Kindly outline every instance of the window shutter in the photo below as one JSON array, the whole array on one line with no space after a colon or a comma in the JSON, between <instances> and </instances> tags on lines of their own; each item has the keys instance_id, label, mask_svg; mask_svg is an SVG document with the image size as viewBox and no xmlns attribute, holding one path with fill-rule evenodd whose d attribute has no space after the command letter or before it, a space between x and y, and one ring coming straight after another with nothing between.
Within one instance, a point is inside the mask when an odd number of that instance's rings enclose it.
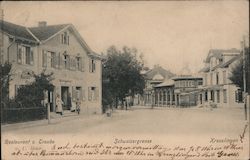
<instances>
[{"instance_id":1,"label":"window shutter","mask_svg":"<svg viewBox=\"0 0 250 160\"><path fill-rule=\"evenodd\" d=\"M32 48L30 48L30 64L33 65L34 63L34 49Z\"/></svg>"},{"instance_id":2,"label":"window shutter","mask_svg":"<svg viewBox=\"0 0 250 160\"><path fill-rule=\"evenodd\" d=\"M92 98L91 95L91 87L88 87L88 99L90 102Z\"/></svg>"},{"instance_id":3,"label":"window shutter","mask_svg":"<svg viewBox=\"0 0 250 160\"><path fill-rule=\"evenodd\" d=\"M95 72L96 68L95 64L96 66L95 61L94 59L93 61L93 66L91 67L93 67L92 71Z\"/></svg>"},{"instance_id":4,"label":"window shutter","mask_svg":"<svg viewBox=\"0 0 250 160\"><path fill-rule=\"evenodd\" d=\"M70 69L70 56L67 56L66 61L66 68L69 69Z\"/></svg>"},{"instance_id":5,"label":"window shutter","mask_svg":"<svg viewBox=\"0 0 250 160\"><path fill-rule=\"evenodd\" d=\"M69 36L67 36L67 43L69 46Z\"/></svg>"},{"instance_id":6,"label":"window shutter","mask_svg":"<svg viewBox=\"0 0 250 160\"><path fill-rule=\"evenodd\" d=\"M64 36L65 35L61 34L61 44L65 43L64 42Z\"/></svg>"},{"instance_id":7,"label":"window shutter","mask_svg":"<svg viewBox=\"0 0 250 160\"><path fill-rule=\"evenodd\" d=\"M22 62L22 46L18 45L18 50L17 57L17 61L20 65Z\"/></svg>"},{"instance_id":8,"label":"window shutter","mask_svg":"<svg viewBox=\"0 0 250 160\"><path fill-rule=\"evenodd\" d=\"M47 53L44 49L42 52L43 52L42 55L42 61L43 59L42 65L43 67L47 67Z\"/></svg>"},{"instance_id":9,"label":"window shutter","mask_svg":"<svg viewBox=\"0 0 250 160\"><path fill-rule=\"evenodd\" d=\"M76 94L76 90L74 86L72 86L72 100L76 100L77 99Z\"/></svg>"},{"instance_id":10,"label":"window shutter","mask_svg":"<svg viewBox=\"0 0 250 160\"><path fill-rule=\"evenodd\" d=\"M85 100L85 92L84 88L81 88L81 94L80 95L82 100Z\"/></svg>"},{"instance_id":11,"label":"window shutter","mask_svg":"<svg viewBox=\"0 0 250 160\"><path fill-rule=\"evenodd\" d=\"M95 99L98 100L99 98L99 88L97 86L95 89Z\"/></svg>"},{"instance_id":12,"label":"window shutter","mask_svg":"<svg viewBox=\"0 0 250 160\"><path fill-rule=\"evenodd\" d=\"M92 59L89 59L89 72L92 72Z\"/></svg>"},{"instance_id":13,"label":"window shutter","mask_svg":"<svg viewBox=\"0 0 250 160\"><path fill-rule=\"evenodd\" d=\"M84 66L84 61L82 56L80 59L80 68L83 73L85 67Z\"/></svg>"}]
</instances>

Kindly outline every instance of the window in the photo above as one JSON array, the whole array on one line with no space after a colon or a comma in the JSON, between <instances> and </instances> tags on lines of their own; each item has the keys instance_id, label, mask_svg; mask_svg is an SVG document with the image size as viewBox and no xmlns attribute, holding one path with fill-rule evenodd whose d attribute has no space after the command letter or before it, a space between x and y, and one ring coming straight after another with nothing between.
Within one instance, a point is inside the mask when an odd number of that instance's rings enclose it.
<instances>
[{"instance_id":1,"label":"window","mask_svg":"<svg viewBox=\"0 0 250 160\"><path fill-rule=\"evenodd\" d=\"M203 85L203 81L201 80L199 80L198 83L198 85Z\"/></svg>"},{"instance_id":2,"label":"window","mask_svg":"<svg viewBox=\"0 0 250 160\"><path fill-rule=\"evenodd\" d=\"M79 99L80 100L85 100L85 97L84 92L82 88L83 87L75 86L77 87L72 87L72 98L75 100Z\"/></svg>"},{"instance_id":3,"label":"window","mask_svg":"<svg viewBox=\"0 0 250 160\"><path fill-rule=\"evenodd\" d=\"M95 65L95 60L91 59L90 60L89 69L91 73L95 72L96 67L95 69L96 66Z\"/></svg>"},{"instance_id":4,"label":"window","mask_svg":"<svg viewBox=\"0 0 250 160\"><path fill-rule=\"evenodd\" d=\"M88 97L89 101L95 101L99 99L99 91L97 87L89 87L88 92Z\"/></svg>"},{"instance_id":5,"label":"window","mask_svg":"<svg viewBox=\"0 0 250 160\"><path fill-rule=\"evenodd\" d=\"M61 34L61 42L62 44L66 44L69 45L69 36L67 32L63 32L65 33Z\"/></svg>"},{"instance_id":6,"label":"window","mask_svg":"<svg viewBox=\"0 0 250 160\"><path fill-rule=\"evenodd\" d=\"M70 59L69 55L64 55L63 60L63 65L64 69L70 69Z\"/></svg>"},{"instance_id":7,"label":"window","mask_svg":"<svg viewBox=\"0 0 250 160\"><path fill-rule=\"evenodd\" d=\"M205 95L205 101L208 101L208 92L206 90Z\"/></svg>"},{"instance_id":8,"label":"window","mask_svg":"<svg viewBox=\"0 0 250 160\"><path fill-rule=\"evenodd\" d=\"M33 53L33 49L30 47L26 46L18 45L17 60L18 63L21 64L26 64L33 65L34 61Z\"/></svg>"},{"instance_id":9,"label":"window","mask_svg":"<svg viewBox=\"0 0 250 160\"><path fill-rule=\"evenodd\" d=\"M235 91L235 102L239 103L243 102L243 98L242 91L239 89Z\"/></svg>"},{"instance_id":10,"label":"window","mask_svg":"<svg viewBox=\"0 0 250 160\"><path fill-rule=\"evenodd\" d=\"M193 86L192 85L190 80L189 83L189 87Z\"/></svg>"},{"instance_id":11,"label":"window","mask_svg":"<svg viewBox=\"0 0 250 160\"><path fill-rule=\"evenodd\" d=\"M221 91L217 90L217 103L220 103L220 92Z\"/></svg>"},{"instance_id":12,"label":"window","mask_svg":"<svg viewBox=\"0 0 250 160\"><path fill-rule=\"evenodd\" d=\"M227 103L227 90L225 89L223 89L223 102L226 103Z\"/></svg>"},{"instance_id":13,"label":"window","mask_svg":"<svg viewBox=\"0 0 250 160\"><path fill-rule=\"evenodd\" d=\"M76 69L80 71L84 71L84 67L82 57L76 57Z\"/></svg>"},{"instance_id":14,"label":"window","mask_svg":"<svg viewBox=\"0 0 250 160\"><path fill-rule=\"evenodd\" d=\"M210 91L210 100L214 102L214 91L212 91L214 90Z\"/></svg>"},{"instance_id":15,"label":"window","mask_svg":"<svg viewBox=\"0 0 250 160\"><path fill-rule=\"evenodd\" d=\"M216 83L218 86L219 82L219 72L217 72L216 75Z\"/></svg>"}]
</instances>

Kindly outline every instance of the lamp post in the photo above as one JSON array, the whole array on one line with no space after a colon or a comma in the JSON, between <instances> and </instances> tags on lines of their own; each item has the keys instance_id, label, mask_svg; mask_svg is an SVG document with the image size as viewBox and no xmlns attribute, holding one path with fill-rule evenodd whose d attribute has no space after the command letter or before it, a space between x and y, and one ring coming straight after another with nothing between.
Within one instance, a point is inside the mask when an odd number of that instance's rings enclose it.
<instances>
[{"instance_id":1,"label":"lamp post","mask_svg":"<svg viewBox=\"0 0 250 160\"><path fill-rule=\"evenodd\" d=\"M246 105L247 101L247 97L246 84L246 64L245 49L245 36L243 36L242 46L243 60L243 92L244 106L245 120L249 119L248 118L247 113L247 103Z\"/></svg>"}]
</instances>

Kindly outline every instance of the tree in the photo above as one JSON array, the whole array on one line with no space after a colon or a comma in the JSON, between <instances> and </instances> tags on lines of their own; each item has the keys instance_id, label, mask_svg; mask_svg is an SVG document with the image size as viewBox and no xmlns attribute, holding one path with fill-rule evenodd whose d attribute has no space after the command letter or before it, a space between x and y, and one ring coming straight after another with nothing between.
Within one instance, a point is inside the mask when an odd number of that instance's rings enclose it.
<instances>
[{"instance_id":1,"label":"tree","mask_svg":"<svg viewBox=\"0 0 250 160\"><path fill-rule=\"evenodd\" d=\"M47 74L46 75L44 71L41 74L37 75L33 75L35 80L29 85L25 85L21 87L18 89L18 93L15 99L19 102L24 106L29 106L33 104L36 106L41 106L41 101L44 100L44 91L53 91L54 86L51 83L53 73Z\"/></svg>"},{"instance_id":2,"label":"tree","mask_svg":"<svg viewBox=\"0 0 250 160\"><path fill-rule=\"evenodd\" d=\"M238 64L237 62L237 65L233 68L231 73L232 73L230 77L229 78L231 81L243 90L244 89L243 78L243 60L242 58ZM249 48L245 48L245 65L246 77L250 77L249 76L249 68L250 70L249 65L250 65L249 60ZM249 79L247 78L245 79L248 80L247 84L246 89L248 92L249 93Z\"/></svg>"},{"instance_id":3,"label":"tree","mask_svg":"<svg viewBox=\"0 0 250 160\"><path fill-rule=\"evenodd\" d=\"M0 66L1 69L0 70L0 77L1 81L0 92L1 102L4 102L6 105L8 101L9 89L9 84L10 80L11 72L12 65L8 63L6 63Z\"/></svg>"},{"instance_id":4,"label":"tree","mask_svg":"<svg viewBox=\"0 0 250 160\"><path fill-rule=\"evenodd\" d=\"M115 46L111 46L111 47L107 49L106 57L107 56L106 60L103 65L103 104L106 105L110 105L115 104L116 108L117 106L119 101L123 102L124 98L127 96L132 96L132 97L136 94L142 94L143 90L145 84L143 76L140 73L143 67L143 63L142 56L138 56L137 53L137 49L133 48L123 47L122 50L118 50Z\"/></svg>"}]
</instances>

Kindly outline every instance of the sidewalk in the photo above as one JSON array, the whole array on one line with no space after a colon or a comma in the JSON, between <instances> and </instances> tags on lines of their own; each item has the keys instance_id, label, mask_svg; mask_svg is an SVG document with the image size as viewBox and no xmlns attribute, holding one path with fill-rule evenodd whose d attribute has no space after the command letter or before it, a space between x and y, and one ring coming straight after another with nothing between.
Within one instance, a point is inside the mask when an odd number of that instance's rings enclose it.
<instances>
[{"instance_id":1,"label":"sidewalk","mask_svg":"<svg viewBox=\"0 0 250 160\"><path fill-rule=\"evenodd\" d=\"M102 114L96 114L88 115L85 113L83 113L79 115L77 113L73 112L67 112L67 110L63 116L62 116L53 112L51 112L50 118L51 116L50 123L48 123L48 119L37 120L33 121L22 122L10 124L1 124L1 128L2 132L11 130L15 130L27 128L37 126L44 126L52 124L57 124L65 121L69 121L77 119L84 119L92 117L103 116Z\"/></svg>"},{"instance_id":2,"label":"sidewalk","mask_svg":"<svg viewBox=\"0 0 250 160\"><path fill-rule=\"evenodd\" d=\"M1 126L2 132L6 132L10 131L26 129L35 127L39 127L57 125L63 124L69 122L75 123L73 122L75 121L79 121L87 123L97 123L97 122L109 119L116 119L116 118L121 116L124 114L128 113L129 110L125 111L127 112L122 112L126 110L114 110L112 113L111 117L107 117L107 115L105 114L94 114L84 113L80 113L80 115L74 112L67 112L62 116L58 114L54 113L51 113L51 119L49 124L47 119L32 121L24 122L9 124L1 124Z\"/></svg>"}]
</instances>

